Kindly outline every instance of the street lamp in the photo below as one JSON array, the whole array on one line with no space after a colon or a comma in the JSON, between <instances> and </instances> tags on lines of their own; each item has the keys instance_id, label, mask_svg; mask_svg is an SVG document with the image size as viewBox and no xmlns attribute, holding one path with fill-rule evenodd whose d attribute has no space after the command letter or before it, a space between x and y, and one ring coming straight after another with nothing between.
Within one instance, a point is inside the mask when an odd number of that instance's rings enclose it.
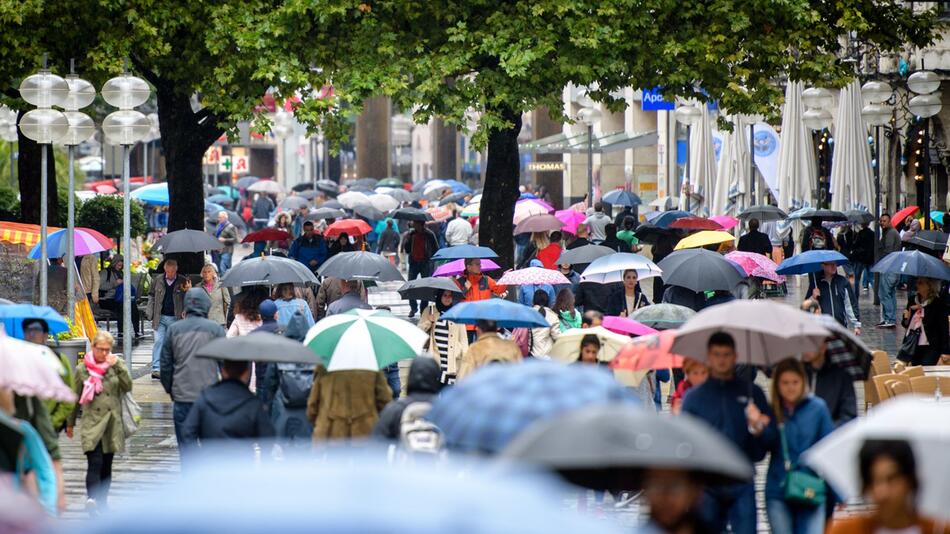
<instances>
[{"instance_id":1,"label":"street lamp","mask_svg":"<svg viewBox=\"0 0 950 534\"><path fill-rule=\"evenodd\" d=\"M891 97L893 93L891 86L885 82L875 81L869 81L862 86L862 96L867 103L862 109L862 116L866 123L874 127L874 167L875 189L875 206L874 213L876 222L880 217L881 194L880 175L881 156L880 137L880 128L889 122L894 108L886 103ZM880 238L880 228L878 224L878 233Z\"/></svg>"},{"instance_id":2,"label":"street lamp","mask_svg":"<svg viewBox=\"0 0 950 534\"><path fill-rule=\"evenodd\" d=\"M88 106L95 100L95 88L88 81L78 78L73 72L65 78L69 91L63 105L69 125L67 134L59 141L68 146L68 186L67 191L68 199L66 267L67 271L67 308L69 317L74 319L75 295L75 261L74 238L75 216L75 197L74 154L75 146L91 138L95 132L95 125L92 119L86 114L77 110Z\"/></svg>"},{"instance_id":3,"label":"street lamp","mask_svg":"<svg viewBox=\"0 0 950 534\"><path fill-rule=\"evenodd\" d=\"M593 126L602 119L602 114L596 107L582 107L579 111L577 117L579 121L587 126L588 147L587 154L587 191L588 207L593 207Z\"/></svg>"},{"instance_id":4,"label":"street lamp","mask_svg":"<svg viewBox=\"0 0 950 534\"><path fill-rule=\"evenodd\" d=\"M763 115L753 114L751 115L746 115L742 118L749 123L749 140L750 162L750 181L751 205L757 205L756 196L756 183L755 148L755 135L754 128L756 123L764 121Z\"/></svg>"},{"instance_id":5,"label":"street lamp","mask_svg":"<svg viewBox=\"0 0 950 534\"><path fill-rule=\"evenodd\" d=\"M11 183L16 183L16 178L15 171L16 157L13 145L18 139L16 122L17 120L17 112L4 105L0 105L0 139L6 142L10 143L10 152L9 156L10 162L10 175Z\"/></svg>"},{"instance_id":6,"label":"street lamp","mask_svg":"<svg viewBox=\"0 0 950 534\"><path fill-rule=\"evenodd\" d=\"M24 135L41 145L49 145L66 135L69 125L65 114L52 108L52 106L63 106L70 88L63 78L51 73L46 67L44 58L44 68L23 80L19 89L21 97L28 103L38 107L24 114L20 120L20 129ZM48 302L48 252L47 248L48 190L47 178L48 168L48 146L41 146L41 198L40 221L40 304L45 306Z\"/></svg>"},{"instance_id":7,"label":"street lamp","mask_svg":"<svg viewBox=\"0 0 950 534\"><path fill-rule=\"evenodd\" d=\"M686 163L684 173L683 187L685 191L686 202L685 207L687 212L690 211L691 196L690 175L690 163L691 127L701 119L702 113L700 109L693 105L689 104L683 104L676 108L675 113L676 121L686 126L687 132Z\"/></svg>"},{"instance_id":8,"label":"street lamp","mask_svg":"<svg viewBox=\"0 0 950 534\"><path fill-rule=\"evenodd\" d=\"M147 101L150 95L150 89L145 81L125 71L122 75L112 78L105 83L101 92L105 102L120 109L110 114L103 121L102 128L106 138L113 144L121 145L123 192L123 228L122 251L125 255L123 266L123 349L127 365L131 366L132 349L131 286L131 256L130 219L129 148L147 136L152 126L146 115L133 109Z\"/></svg>"},{"instance_id":9,"label":"street lamp","mask_svg":"<svg viewBox=\"0 0 950 534\"><path fill-rule=\"evenodd\" d=\"M924 137L921 155L925 164L922 191L923 202L921 203L924 214L924 229L930 229L930 202L931 188L929 122L931 117L939 113L941 106L940 94L935 92L940 86L940 77L932 71L917 71L908 78L908 88L917 95L910 99L908 106L911 112L919 118L924 119Z\"/></svg>"},{"instance_id":10,"label":"street lamp","mask_svg":"<svg viewBox=\"0 0 950 534\"><path fill-rule=\"evenodd\" d=\"M830 163L832 139L826 130L830 127L833 121L833 117L828 109L833 103L833 94L825 88L808 88L803 91L802 96L803 105L807 108L803 115L803 123L811 130L823 132L822 140L819 144L818 149L819 153L818 158L819 168L817 190L817 205L820 209L825 204L827 197L828 176L830 172ZM826 138L828 143L823 142Z\"/></svg>"}]
</instances>

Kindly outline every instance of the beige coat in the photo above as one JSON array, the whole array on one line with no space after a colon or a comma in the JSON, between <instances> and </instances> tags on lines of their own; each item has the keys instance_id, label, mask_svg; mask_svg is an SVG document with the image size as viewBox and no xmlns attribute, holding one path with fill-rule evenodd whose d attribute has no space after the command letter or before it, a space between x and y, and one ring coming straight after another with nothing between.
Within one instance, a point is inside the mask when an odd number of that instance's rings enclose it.
<instances>
[{"instance_id":1,"label":"beige coat","mask_svg":"<svg viewBox=\"0 0 950 534\"><path fill-rule=\"evenodd\" d=\"M383 371L357 370L345 370L329 372L322 366L318 366L314 376L314 380L307 404L307 417L314 425L312 440L317 441L364 438L369 436L382 410L392 399L392 393Z\"/></svg>"},{"instance_id":2,"label":"beige coat","mask_svg":"<svg viewBox=\"0 0 950 534\"><path fill-rule=\"evenodd\" d=\"M534 356L544 356L548 354L551 348L560 335L560 319L557 313L549 308L544 308L541 312L545 319L549 323L548 327L533 328L531 339L531 354Z\"/></svg>"},{"instance_id":3,"label":"beige coat","mask_svg":"<svg viewBox=\"0 0 950 534\"><path fill-rule=\"evenodd\" d=\"M463 356L469 347L467 332L464 325L452 322L448 322L449 337L448 342L447 368L446 373L450 375L458 375ZM429 341L426 350L434 357L437 362L441 362L441 356L435 341L435 323L439 320L440 314L434 305L430 304L422 313L417 327L429 334Z\"/></svg>"},{"instance_id":4,"label":"beige coat","mask_svg":"<svg viewBox=\"0 0 950 534\"><path fill-rule=\"evenodd\" d=\"M125 438L122 422L122 397L132 390L132 379L121 356L105 373L102 392L96 395L91 402L81 407L77 403L76 408L68 418L67 427L74 427L80 407L82 411L80 434L82 448L85 453L94 450L101 440L103 453L124 452ZM89 377L89 372L81 359L76 367L74 389L77 395L81 395L85 382Z\"/></svg>"},{"instance_id":5,"label":"beige coat","mask_svg":"<svg viewBox=\"0 0 950 534\"><path fill-rule=\"evenodd\" d=\"M521 362L523 358L519 347L514 341L503 339L496 332L483 333L474 343L473 342L465 353L457 377L460 380L484 365L495 362L510 363Z\"/></svg>"},{"instance_id":6,"label":"beige coat","mask_svg":"<svg viewBox=\"0 0 950 534\"><path fill-rule=\"evenodd\" d=\"M211 306L208 313L208 319L213 321L223 326L227 324L227 313L230 306L230 302L231 298L228 290L220 285L218 281L216 280L212 290L209 293L202 282L198 286L205 290L209 297L211 302Z\"/></svg>"},{"instance_id":7,"label":"beige coat","mask_svg":"<svg viewBox=\"0 0 950 534\"><path fill-rule=\"evenodd\" d=\"M99 294L100 279L99 268L99 261L98 254L90 254L82 257L79 274L82 286L85 293L93 295L96 300L98 300Z\"/></svg>"}]
</instances>

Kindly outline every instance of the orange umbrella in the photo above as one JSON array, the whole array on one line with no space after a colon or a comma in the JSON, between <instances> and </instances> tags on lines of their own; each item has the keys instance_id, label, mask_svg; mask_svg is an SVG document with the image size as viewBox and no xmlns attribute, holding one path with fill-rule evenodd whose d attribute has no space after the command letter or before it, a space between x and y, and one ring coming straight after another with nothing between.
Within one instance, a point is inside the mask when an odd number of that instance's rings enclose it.
<instances>
[{"instance_id":1,"label":"orange umbrella","mask_svg":"<svg viewBox=\"0 0 950 534\"><path fill-rule=\"evenodd\" d=\"M335 222L328 226L324 233L327 238L333 238L345 233L351 236L356 235L364 235L371 232L371 228L365 221L356 219L344 219Z\"/></svg>"},{"instance_id":2,"label":"orange umbrella","mask_svg":"<svg viewBox=\"0 0 950 534\"><path fill-rule=\"evenodd\" d=\"M676 336L676 330L667 330L654 334L637 337L622 347L614 359L610 363L610 367L616 370L623 370L640 371L654 369L682 368L684 356L672 353L671 349Z\"/></svg>"}]
</instances>

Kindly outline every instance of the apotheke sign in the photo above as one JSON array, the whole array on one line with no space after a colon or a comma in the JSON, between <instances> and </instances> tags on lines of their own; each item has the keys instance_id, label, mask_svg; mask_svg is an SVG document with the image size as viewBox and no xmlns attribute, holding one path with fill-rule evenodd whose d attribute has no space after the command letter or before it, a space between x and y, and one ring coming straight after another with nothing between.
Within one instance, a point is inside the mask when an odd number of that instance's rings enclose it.
<instances>
[{"instance_id":1,"label":"apotheke sign","mask_svg":"<svg viewBox=\"0 0 950 534\"><path fill-rule=\"evenodd\" d=\"M660 111L662 110L671 111L675 109L675 103L667 101L664 99L658 88L651 89L642 89L642 111Z\"/></svg>"}]
</instances>

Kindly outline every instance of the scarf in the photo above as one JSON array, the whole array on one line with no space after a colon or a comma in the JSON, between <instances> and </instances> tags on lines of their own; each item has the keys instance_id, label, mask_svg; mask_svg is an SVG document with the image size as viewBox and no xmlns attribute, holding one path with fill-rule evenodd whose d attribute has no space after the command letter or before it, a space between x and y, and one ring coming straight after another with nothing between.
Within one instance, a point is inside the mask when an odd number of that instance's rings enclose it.
<instances>
[{"instance_id":1,"label":"scarf","mask_svg":"<svg viewBox=\"0 0 950 534\"><path fill-rule=\"evenodd\" d=\"M435 305L440 315L446 312L453 307L455 303L454 298L452 303L447 306L442 304L441 299L437 297L435 301Z\"/></svg>"},{"instance_id":2,"label":"scarf","mask_svg":"<svg viewBox=\"0 0 950 534\"><path fill-rule=\"evenodd\" d=\"M79 405L85 405L92 401L96 395L102 392L103 388L102 380L109 367L107 363L103 362L102 364L97 363L91 353L85 353L84 360L84 364L90 376L84 382L83 389L79 401Z\"/></svg>"}]
</instances>

